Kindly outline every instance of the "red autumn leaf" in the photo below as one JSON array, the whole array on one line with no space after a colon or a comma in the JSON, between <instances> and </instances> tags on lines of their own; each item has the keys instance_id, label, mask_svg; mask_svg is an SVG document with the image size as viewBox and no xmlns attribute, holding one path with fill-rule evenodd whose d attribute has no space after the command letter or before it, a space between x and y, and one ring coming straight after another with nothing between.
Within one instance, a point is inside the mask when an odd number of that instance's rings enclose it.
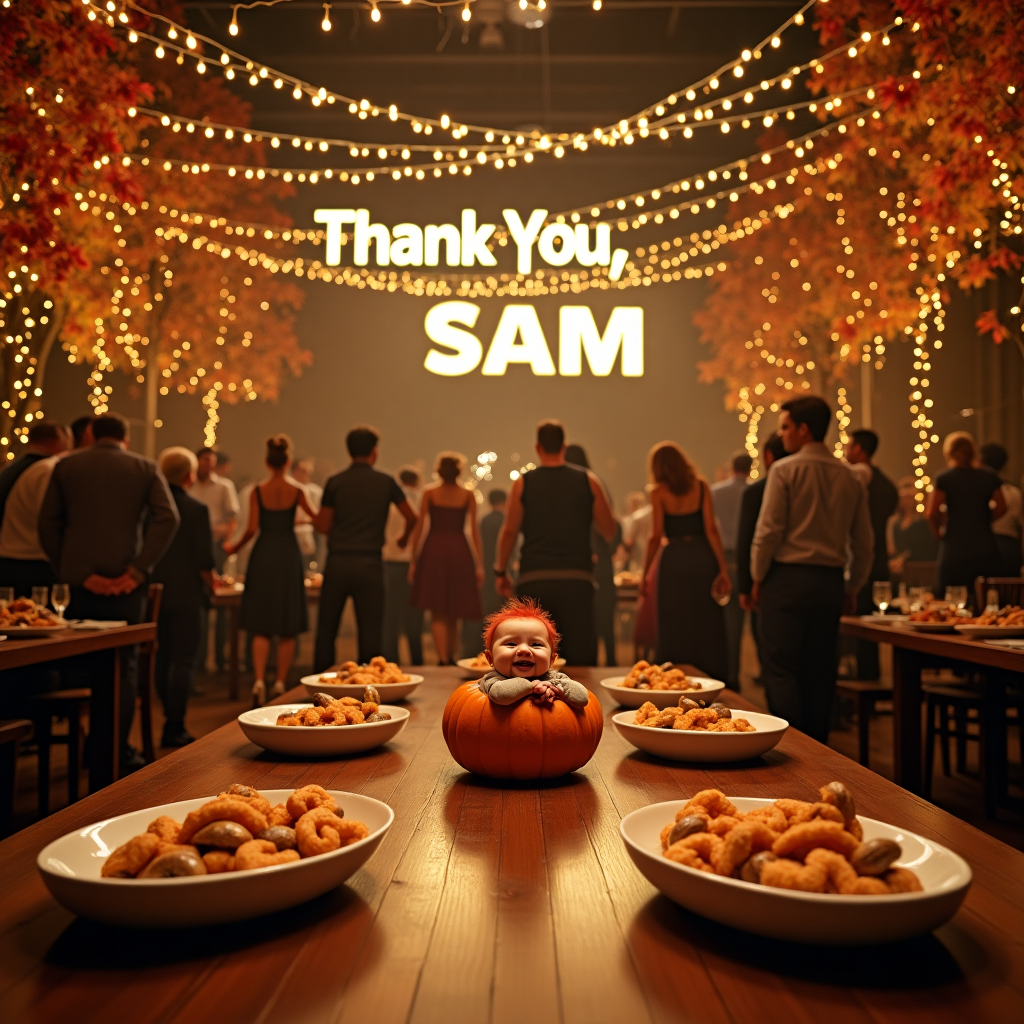
<instances>
[{"instance_id":1,"label":"red autumn leaf","mask_svg":"<svg viewBox=\"0 0 1024 1024\"><path fill-rule=\"evenodd\" d=\"M1010 331L1001 323L995 310L990 309L982 313L975 322L975 326L980 335L991 333L993 342L999 344L1011 337Z\"/></svg>"}]
</instances>

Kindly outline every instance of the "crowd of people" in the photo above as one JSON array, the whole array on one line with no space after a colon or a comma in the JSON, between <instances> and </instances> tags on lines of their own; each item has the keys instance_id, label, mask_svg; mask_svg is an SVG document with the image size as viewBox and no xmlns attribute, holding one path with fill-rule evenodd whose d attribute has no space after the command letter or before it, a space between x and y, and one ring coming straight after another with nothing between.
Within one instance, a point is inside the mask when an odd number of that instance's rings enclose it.
<instances>
[{"instance_id":1,"label":"crowd of people","mask_svg":"<svg viewBox=\"0 0 1024 1024\"><path fill-rule=\"evenodd\" d=\"M427 612L439 663L477 651L481 620L514 593L534 600L554 618L568 664L597 665L600 641L607 665L615 664L615 558L636 566L641 585L635 640L660 662L689 663L737 687L744 618L749 613L769 708L819 740L827 737L836 675L839 617L872 609L872 582L900 578L913 563L937 561L937 586L972 585L975 577L1021 573L1021 491L999 478L1008 454L996 443L977 449L967 433L950 434L943 449L950 468L936 480L923 516L913 478L894 485L873 462L880 440L872 430L854 430L840 460L824 444L833 414L825 399L808 395L782 405L778 432L761 443L761 474L751 481L752 457L734 455L726 478L710 484L679 445L663 441L648 453L648 489L631 495L620 523L606 488L558 420L543 421L536 430L537 466L487 496L488 513L478 519L478 494L462 482L465 459L455 452L440 453L429 485L415 466L402 467L397 479L376 468L380 437L372 427L356 426L345 437L350 466L316 486L309 460L296 461L286 434L267 439L264 478L236 493L226 456L209 449L166 448L155 462L129 450L128 422L116 414L82 418L69 427L47 422L32 424L24 450L0 474L0 583L21 597L58 582L71 584L67 617L140 622L146 614L147 582L162 583L156 680L166 719L163 746L186 745L185 711L196 667L206 656L209 596L227 558L248 550L240 623L251 641L254 704L284 691L298 636L308 629L305 573L312 562L323 566L312 667L320 673L336 662L336 640L346 602L354 600L359 662L381 654L397 662L402 634L414 665L423 661L422 633ZM136 698L136 654L130 647L122 653L121 763L129 769L142 761L126 744ZM861 645L857 652L859 675L878 677L877 647ZM268 692L268 661L276 638L276 682ZM214 630L217 664L224 658L223 621ZM87 676L98 667L85 662L74 669Z\"/></svg>"}]
</instances>

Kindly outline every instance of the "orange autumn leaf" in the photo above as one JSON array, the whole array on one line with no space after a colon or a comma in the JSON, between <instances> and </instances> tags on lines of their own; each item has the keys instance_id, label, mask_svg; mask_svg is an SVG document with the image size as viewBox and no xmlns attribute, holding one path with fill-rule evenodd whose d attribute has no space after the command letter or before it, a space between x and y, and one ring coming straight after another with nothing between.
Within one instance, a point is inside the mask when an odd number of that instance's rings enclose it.
<instances>
[{"instance_id":1,"label":"orange autumn leaf","mask_svg":"<svg viewBox=\"0 0 1024 1024\"><path fill-rule=\"evenodd\" d=\"M1011 333L1001 322L995 310L990 309L982 313L975 322L975 326L979 334L991 334L993 342L1000 344L1011 337Z\"/></svg>"}]
</instances>

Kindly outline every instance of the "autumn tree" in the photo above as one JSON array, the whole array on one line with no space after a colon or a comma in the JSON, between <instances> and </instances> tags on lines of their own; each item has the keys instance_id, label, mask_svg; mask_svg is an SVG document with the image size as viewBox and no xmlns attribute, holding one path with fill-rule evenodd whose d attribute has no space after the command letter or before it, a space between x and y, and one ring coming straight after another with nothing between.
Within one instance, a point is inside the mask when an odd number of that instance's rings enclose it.
<instances>
[{"instance_id":1,"label":"autumn tree","mask_svg":"<svg viewBox=\"0 0 1024 1024\"><path fill-rule=\"evenodd\" d=\"M1019 273L1021 246L1021 197L1024 193L1024 111L1019 86L1024 84L1024 5L1018 0L896 0L834 0L815 9L822 53L847 46L843 55L818 63L807 86L822 98L851 90L864 90L840 105L843 117L860 113L818 146L828 159L794 150L790 183L777 202L791 196L793 215L774 219L750 241L737 247L730 272L717 278L697 322L713 356L701 366L704 379L725 381L730 403L754 424L766 408L801 390L840 387L854 365L867 360L881 367L887 346L897 339L913 340L920 379L912 378L911 409L920 438L914 463L922 489L930 483L925 466L932 443L931 403L922 390L934 348L939 349L951 284L970 290ZM1011 335L1003 309L995 306L978 323L999 341ZM741 211L753 212L764 199L754 193L741 200ZM836 116L836 104L820 103L818 117ZM896 20L902 22L885 34L878 31Z\"/></svg>"},{"instance_id":2,"label":"autumn tree","mask_svg":"<svg viewBox=\"0 0 1024 1024\"><path fill-rule=\"evenodd\" d=\"M133 171L122 164L119 156L134 139L127 111L152 95L132 70L117 61L118 46L107 26L88 19L81 6L57 0L43 4L18 4L0 9L0 176L0 255L4 272L0 304L0 387L4 419L0 425L0 442L11 459L13 439L27 440L27 426L41 411L46 361L61 332L97 311L96 304L69 295L68 279L89 267L90 252L102 247L97 227L76 209L72 193L84 189L102 190L118 203L138 202L141 192Z\"/></svg>"}]
</instances>

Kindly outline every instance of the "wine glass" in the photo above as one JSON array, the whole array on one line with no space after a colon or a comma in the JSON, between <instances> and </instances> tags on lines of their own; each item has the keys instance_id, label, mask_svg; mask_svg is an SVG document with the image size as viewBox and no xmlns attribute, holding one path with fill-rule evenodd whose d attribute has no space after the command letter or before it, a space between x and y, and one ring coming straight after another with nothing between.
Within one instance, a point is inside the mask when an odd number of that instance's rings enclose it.
<instances>
[{"instance_id":1,"label":"wine glass","mask_svg":"<svg viewBox=\"0 0 1024 1024\"><path fill-rule=\"evenodd\" d=\"M958 612L963 610L966 605L968 596L968 589L966 586L959 585L955 586L947 586L945 592L945 599L951 606L956 606Z\"/></svg>"},{"instance_id":2,"label":"wine glass","mask_svg":"<svg viewBox=\"0 0 1024 1024\"><path fill-rule=\"evenodd\" d=\"M31 595L33 603L45 609L49 603L49 588L45 586L33 586Z\"/></svg>"},{"instance_id":3,"label":"wine glass","mask_svg":"<svg viewBox=\"0 0 1024 1024\"><path fill-rule=\"evenodd\" d=\"M892 600L892 590L890 581L874 581L872 588L872 594L873 602L878 608L880 614L884 615Z\"/></svg>"},{"instance_id":4,"label":"wine glass","mask_svg":"<svg viewBox=\"0 0 1024 1024\"><path fill-rule=\"evenodd\" d=\"M14 599L14 588L9 586L0 587L0 608L6 608Z\"/></svg>"},{"instance_id":5,"label":"wine glass","mask_svg":"<svg viewBox=\"0 0 1024 1024\"><path fill-rule=\"evenodd\" d=\"M70 590L68 584L54 584L51 593L51 597L53 606L57 612L59 619L63 620L64 616L64 611L68 606L70 602Z\"/></svg>"},{"instance_id":6,"label":"wine glass","mask_svg":"<svg viewBox=\"0 0 1024 1024\"><path fill-rule=\"evenodd\" d=\"M927 591L927 587L910 587L909 592L910 610L913 612L920 611L923 607Z\"/></svg>"}]
</instances>

